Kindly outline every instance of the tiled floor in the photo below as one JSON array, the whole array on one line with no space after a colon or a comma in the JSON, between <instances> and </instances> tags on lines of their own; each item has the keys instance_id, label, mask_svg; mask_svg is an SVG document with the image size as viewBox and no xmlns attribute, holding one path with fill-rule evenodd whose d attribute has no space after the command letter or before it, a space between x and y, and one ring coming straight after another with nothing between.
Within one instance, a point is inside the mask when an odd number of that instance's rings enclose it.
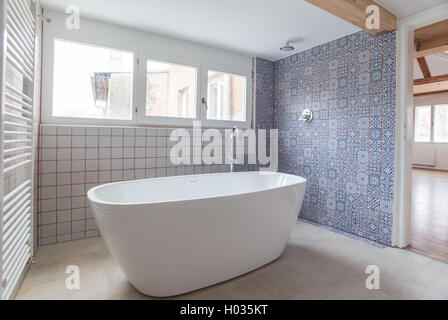
<instances>
[{"instance_id":1,"label":"tiled floor","mask_svg":"<svg viewBox=\"0 0 448 320\"><path fill-rule=\"evenodd\" d=\"M411 228L411 244L410 248L435 257L448 262L448 196L448 172L422 169L413 169L413 188L412 205Z\"/></svg>"},{"instance_id":2,"label":"tiled floor","mask_svg":"<svg viewBox=\"0 0 448 320\"><path fill-rule=\"evenodd\" d=\"M282 257L265 267L235 279L176 298L183 299L448 299L448 264L405 250L389 248L382 249L303 222L299 222ZM36 258L37 263L32 266L18 294L17 299L151 299L136 291L128 282L123 274L113 261L101 237L39 248ZM66 290L65 285L66 276L65 271L68 265L78 265L81 272L81 290ZM380 290L368 290L365 285L367 277L365 270L368 265L377 265L380 269Z\"/></svg>"}]
</instances>

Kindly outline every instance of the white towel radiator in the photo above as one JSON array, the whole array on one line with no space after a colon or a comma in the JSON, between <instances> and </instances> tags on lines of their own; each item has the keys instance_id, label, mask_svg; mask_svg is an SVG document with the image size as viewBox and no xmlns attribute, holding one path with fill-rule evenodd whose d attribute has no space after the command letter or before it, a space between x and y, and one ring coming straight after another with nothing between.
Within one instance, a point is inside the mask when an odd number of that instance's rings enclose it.
<instances>
[{"instance_id":1,"label":"white towel radiator","mask_svg":"<svg viewBox=\"0 0 448 320\"><path fill-rule=\"evenodd\" d=\"M34 88L35 60L35 4L33 0L0 0L0 25L1 39L0 72L1 94L0 133L0 265L0 299L8 299L13 298L25 270L33 254L32 214L33 206L33 134Z\"/></svg>"}]
</instances>

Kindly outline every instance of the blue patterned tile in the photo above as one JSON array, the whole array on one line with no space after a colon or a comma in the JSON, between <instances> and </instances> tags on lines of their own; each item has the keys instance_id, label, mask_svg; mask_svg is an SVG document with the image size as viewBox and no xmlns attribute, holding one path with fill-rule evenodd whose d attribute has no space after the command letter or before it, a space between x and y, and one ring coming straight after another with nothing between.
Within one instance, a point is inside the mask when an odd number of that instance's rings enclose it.
<instances>
[{"instance_id":1,"label":"blue patterned tile","mask_svg":"<svg viewBox=\"0 0 448 320\"><path fill-rule=\"evenodd\" d=\"M256 115L257 127L274 127L279 129L280 161L280 171L303 175L309 182L306 192L301 217L388 245L391 243L395 138L395 80L396 74L395 33L384 33L375 37L365 32L360 32L288 57L274 63L257 58L257 111ZM298 116L305 107L315 110L315 121L306 124L298 121Z\"/></svg>"}]
</instances>

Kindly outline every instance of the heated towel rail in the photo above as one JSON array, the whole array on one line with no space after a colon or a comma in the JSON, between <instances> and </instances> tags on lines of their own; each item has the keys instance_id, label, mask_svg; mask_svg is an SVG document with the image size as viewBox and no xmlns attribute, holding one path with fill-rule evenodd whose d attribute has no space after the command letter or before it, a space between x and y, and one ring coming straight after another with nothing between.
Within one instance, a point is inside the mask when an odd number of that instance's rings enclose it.
<instances>
[{"instance_id":1,"label":"heated towel rail","mask_svg":"<svg viewBox=\"0 0 448 320\"><path fill-rule=\"evenodd\" d=\"M1 93L0 134L0 251L0 299L9 299L13 297L22 276L33 254L33 220L33 129L35 54L35 5L33 0L0 0L0 20L1 42L0 71Z\"/></svg>"}]
</instances>

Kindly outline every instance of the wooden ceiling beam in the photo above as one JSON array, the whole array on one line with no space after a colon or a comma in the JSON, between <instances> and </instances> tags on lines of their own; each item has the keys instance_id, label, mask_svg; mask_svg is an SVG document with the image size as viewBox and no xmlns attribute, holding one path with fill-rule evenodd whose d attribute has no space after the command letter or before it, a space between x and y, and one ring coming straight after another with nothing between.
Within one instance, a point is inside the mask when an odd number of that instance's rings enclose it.
<instances>
[{"instance_id":1,"label":"wooden ceiling beam","mask_svg":"<svg viewBox=\"0 0 448 320\"><path fill-rule=\"evenodd\" d=\"M414 80L414 85L420 85L434 83L446 81L448 81L448 74L446 75L436 76L428 78L422 79L418 79Z\"/></svg>"},{"instance_id":2,"label":"wooden ceiling beam","mask_svg":"<svg viewBox=\"0 0 448 320\"><path fill-rule=\"evenodd\" d=\"M424 78L431 78L431 74L425 57L421 57L417 58L418 63L422 72Z\"/></svg>"},{"instance_id":3,"label":"wooden ceiling beam","mask_svg":"<svg viewBox=\"0 0 448 320\"><path fill-rule=\"evenodd\" d=\"M415 47L416 51L415 56L417 58L440 53L448 51L448 19L414 30Z\"/></svg>"},{"instance_id":4,"label":"wooden ceiling beam","mask_svg":"<svg viewBox=\"0 0 448 320\"><path fill-rule=\"evenodd\" d=\"M448 79L447 81L443 81L427 83L425 84L415 85L413 89L414 93L414 95L418 94L422 94L439 93L448 90Z\"/></svg>"},{"instance_id":5,"label":"wooden ceiling beam","mask_svg":"<svg viewBox=\"0 0 448 320\"><path fill-rule=\"evenodd\" d=\"M376 34L383 31L392 31L396 30L397 21L397 17L392 13L374 1L372 0L305 0L305 1L338 17L372 34ZM379 20L380 28L376 30L368 29L366 25L367 17L369 16L366 12L367 7L371 5L376 5L379 9Z\"/></svg>"},{"instance_id":6,"label":"wooden ceiling beam","mask_svg":"<svg viewBox=\"0 0 448 320\"><path fill-rule=\"evenodd\" d=\"M423 57L430 55L446 52L448 51L448 31L447 34L443 36L441 36L437 38L426 40L421 40L416 38L416 42L415 49L416 49L415 56L416 58Z\"/></svg>"},{"instance_id":7,"label":"wooden ceiling beam","mask_svg":"<svg viewBox=\"0 0 448 320\"><path fill-rule=\"evenodd\" d=\"M415 92L414 97L423 96L429 95L436 94L448 93L448 90L441 90L443 91L432 92L416 93Z\"/></svg>"}]
</instances>

